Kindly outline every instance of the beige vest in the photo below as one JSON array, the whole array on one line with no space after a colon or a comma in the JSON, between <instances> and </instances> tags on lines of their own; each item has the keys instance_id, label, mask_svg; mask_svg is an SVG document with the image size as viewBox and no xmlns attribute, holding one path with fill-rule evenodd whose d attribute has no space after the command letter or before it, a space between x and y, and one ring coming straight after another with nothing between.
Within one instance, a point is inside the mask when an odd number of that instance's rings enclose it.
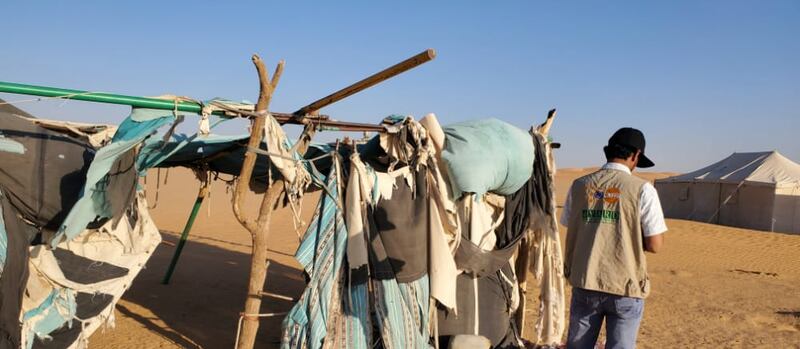
<instances>
[{"instance_id":1,"label":"beige vest","mask_svg":"<svg viewBox=\"0 0 800 349\"><path fill-rule=\"evenodd\" d=\"M649 294L649 281L646 270L646 262L643 247L643 236L641 227L639 205L642 188L646 181L619 170L603 169L578 179L574 182L571 192L571 212L566 241L565 266L564 272L571 285L575 287L629 297L644 298Z\"/></svg>"}]
</instances>

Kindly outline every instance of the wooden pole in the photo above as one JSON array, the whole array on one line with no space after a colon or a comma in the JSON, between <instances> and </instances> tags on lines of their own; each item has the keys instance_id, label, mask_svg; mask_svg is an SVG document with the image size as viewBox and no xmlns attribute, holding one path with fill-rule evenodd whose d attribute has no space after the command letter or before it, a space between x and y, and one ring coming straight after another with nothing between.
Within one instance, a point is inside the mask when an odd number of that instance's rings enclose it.
<instances>
[{"instance_id":1,"label":"wooden pole","mask_svg":"<svg viewBox=\"0 0 800 349\"><path fill-rule=\"evenodd\" d=\"M269 178L270 184L263 198L258 218L254 221L246 217L242 211L243 201L251 180L257 154L248 150L245 155L239 178L234 192L233 205L233 211L238 221L251 233L252 243L250 277L244 310L242 314L243 320L242 332L237 344L237 348L252 349L254 345L259 325L257 314L260 314L261 294L266 277L267 267L267 236L271 210L264 211L264 207L270 207L282 191L282 187ZM258 73L260 85L260 92L258 101L256 105L256 112L264 112L268 109L272 94L279 81L284 65L283 61L279 62L271 83L263 62L258 55L253 55L252 60ZM266 115L262 113L251 123L251 132L248 146L257 149L263 137Z\"/></svg>"},{"instance_id":2,"label":"wooden pole","mask_svg":"<svg viewBox=\"0 0 800 349\"><path fill-rule=\"evenodd\" d=\"M293 113L297 116L303 116L312 112L320 110L324 107L364 90L379 83L434 59L436 54L434 49L428 49L420 53L401 62L372 75L366 78L303 107Z\"/></svg>"}]
</instances>

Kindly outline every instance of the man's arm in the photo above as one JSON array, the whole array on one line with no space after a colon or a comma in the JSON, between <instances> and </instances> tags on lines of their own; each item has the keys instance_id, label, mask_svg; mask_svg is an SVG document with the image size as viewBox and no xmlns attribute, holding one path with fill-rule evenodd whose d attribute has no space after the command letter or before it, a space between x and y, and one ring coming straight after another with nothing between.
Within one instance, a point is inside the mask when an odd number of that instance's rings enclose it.
<instances>
[{"instance_id":1,"label":"man's arm","mask_svg":"<svg viewBox=\"0 0 800 349\"><path fill-rule=\"evenodd\" d=\"M644 248L646 252L656 253L660 250L663 243L664 238L664 234L653 235L655 236L644 237Z\"/></svg>"},{"instance_id":2,"label":"man's arm","mask_svg":"<svg viewBox=\"0 0 800 349\"><path fill-rule=\"evenodd\" d=\"M643 186L640 201L640 219L642 227L642 231L644 238L644 248L646 252L656 253L662 248L664 238L663 233L667 232L667 227L665 223L663 212L657 192L652 184L648 183Z\"/></svg>"}]
</instances>

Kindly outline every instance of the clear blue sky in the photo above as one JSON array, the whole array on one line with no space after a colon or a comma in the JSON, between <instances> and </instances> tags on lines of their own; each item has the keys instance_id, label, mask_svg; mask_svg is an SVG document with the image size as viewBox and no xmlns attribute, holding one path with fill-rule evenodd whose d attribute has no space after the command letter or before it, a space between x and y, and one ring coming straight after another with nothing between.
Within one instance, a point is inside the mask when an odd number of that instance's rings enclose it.
<instances>
[{"instance_id":1,"label":"clear blue sky","mask_svg":"<svg viewBox=\"0 0 800 349\"><path fill-rule=\"evenodd\" d=\"M430 63L323 110L341 120L376 122L392 112L420 116L434 111L443 123L495 116L523 127L540 122L550 107L560 110L552 135L564 145L557 155L561 167L598 166L602 161L601 147L618 126L642 128L648 139L648 153L657 164L656 170L688 171L737 151L778 150L797 162L800 156L800 1L612 1L563 4L555 1L369 2L232 2L62 1L2 1L0 31L4 43L0 56L0 80L137 95L180 94L202 99L220 97L255 100L258 83L249 56L258 52L271 66L285 58L286 69L270 109L288 112L431 46L439 55ZM94 122L120 122L127 112L127 108L79 102L41 102L21 106L43 117ZM11 100L25 96L0 95Z\"/></svg>"}]
</instances>

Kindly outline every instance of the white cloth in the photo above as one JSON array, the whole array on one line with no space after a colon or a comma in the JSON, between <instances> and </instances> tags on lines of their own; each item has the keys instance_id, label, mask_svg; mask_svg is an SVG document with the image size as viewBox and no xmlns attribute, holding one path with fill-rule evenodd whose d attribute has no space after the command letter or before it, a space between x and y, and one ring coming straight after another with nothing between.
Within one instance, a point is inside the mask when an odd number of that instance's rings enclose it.
<instances>
[{"instance_id":1,"label":"white cloth","mask_svg":"<svg viewBox=\"0 0 800 349\"><path fill-rule=\"evenodd\" d=\"M374 176L370 176L357 153L353 153L351 157L351 165L350 174L346 190L345 205L345 224L347 228L348 235L347 246L347 254L348 264L351 270L358 269L368 264L367 235L365 224L366 205L372 203L370 196Z\"/></svg>"},{"instance_id":2,"label":"white cloth","mask_svg":"<svg viewBox=\"0 0 800 349\"><path fill-rule=\"evenodd\" d=\"M456 285L459 272L455 263L454 256L460 241L461 227L457 212L456 204L449 198L448 193L447 182L440 171L440 165L436 157L432 157L435 163L430 169L428 180L430 185L429 189L429 219L430 229L429 252L430 259L429 270L430 296L455 314L457 314L457 294Z\"/></svg>"},{"instance_id":3,"label":"white cloth","mask_svg":"<svg viewBox=\"0 0 800 349\"><path fill-rule=\"evenodd\" d=\"M271 163L276 167L287 184L287 192L290 198L299 198L303 193L311 181L310 175L303 165L298 162L301 158L293 148L280 124L274 118L271 114L267 114L264 129L264 140L271 155L269 155Z\"/></svg>"},{"instance_id":4,"label":"white cloth","mask_svg":"<svg viewBox=\"0 0 800 349\"><path fill-rule=\"evenodd\" d=\"M651 183L647 182L642 188L639 201L640 219L643 235L647 237L658 235L667 231L668 229L666 225L662 208L656 189ZM571 212L571 197L572 187L567 194L565 202L560 219L560 223L566 227L568 224ZM608 169L622 171L631 175L630 169L624 165L610 162L605 164L601 169Z\"/></svg>"}]
</instances>

